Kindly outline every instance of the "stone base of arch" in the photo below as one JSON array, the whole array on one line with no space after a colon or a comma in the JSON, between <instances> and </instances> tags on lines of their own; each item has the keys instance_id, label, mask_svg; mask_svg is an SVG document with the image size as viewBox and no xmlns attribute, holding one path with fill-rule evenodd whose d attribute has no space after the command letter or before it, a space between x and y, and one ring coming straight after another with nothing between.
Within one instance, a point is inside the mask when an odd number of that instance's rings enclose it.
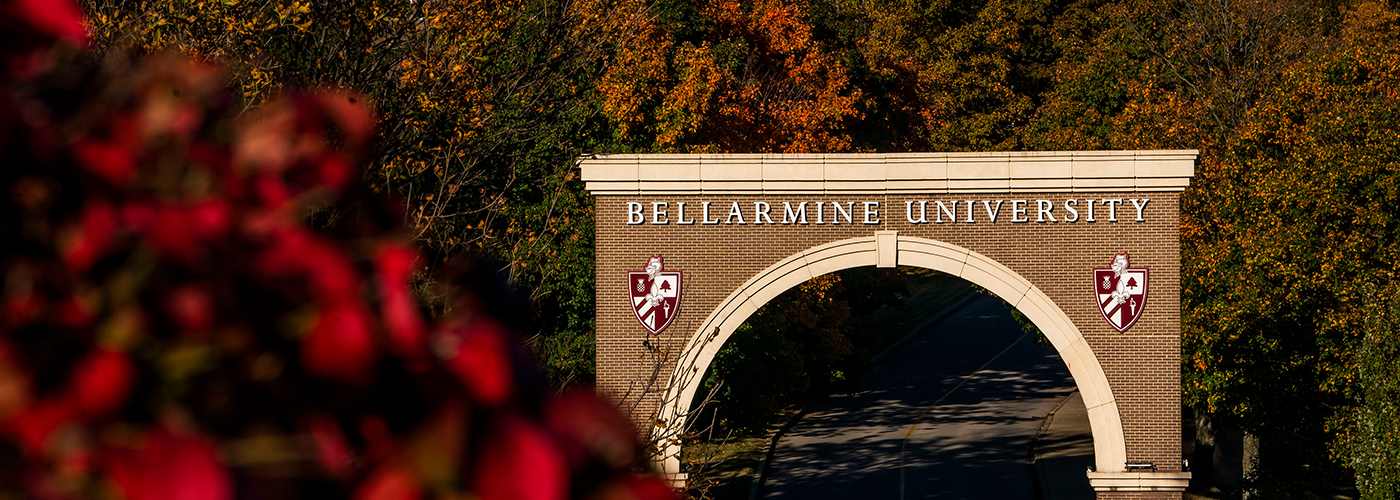
<instances>
[{"instance_id":1,"label":"stone base of arch","mask_svg":"<svg viewBox=\"0 0 1400 500\"><path fill-rule=\"evenodd\" d=\"M1191 473L1187 472L1097 472L1091 471L1087 473L1092 488L1099 493L1100 498L1144 498L1140 496L1127 495L1123 496L1106 496L1102 493L1130 493L1153 492L1169 493L1174 492L1176 496L1159 496L1163 498L1180 498L1180 493L1188 487Z\"/></svg>"}]
</instances>

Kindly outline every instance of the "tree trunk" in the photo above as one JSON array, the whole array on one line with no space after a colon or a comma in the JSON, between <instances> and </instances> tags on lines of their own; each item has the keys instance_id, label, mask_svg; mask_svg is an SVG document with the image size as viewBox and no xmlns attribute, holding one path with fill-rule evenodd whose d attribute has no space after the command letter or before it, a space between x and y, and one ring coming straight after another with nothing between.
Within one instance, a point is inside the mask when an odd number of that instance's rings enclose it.
<instances>
[{"instance_id":1,"label":"tree trunk","mask_svg":"<svg viewBox=\"0 0 1400 500\"><path fill-rule=\"evenodd\" d=\"M1243 438L1242 453L1242 477L1247 480L1253 478L1258 459L1259 447L1259 437L1250 433L1245 433ZM1243 494L1242 499L1247 500L1251 497L1250 491L1246 490Z\"/></svg>"},{"instance_id":2,"label":"tree trunk","mask_svg":"<svg viewBox=\"0 0 1400 500\"><path fill-rule=\"evenodd\" d=\"M1213 460L1216 447L1216 433L1209 414L1197 408L1191 408L1194 415L1195 433L1195 444L1190 463L1192 475L1190 483L1193 488L1206 489L1214 486L1214 465Z\"/></svg>"}]
</instances>

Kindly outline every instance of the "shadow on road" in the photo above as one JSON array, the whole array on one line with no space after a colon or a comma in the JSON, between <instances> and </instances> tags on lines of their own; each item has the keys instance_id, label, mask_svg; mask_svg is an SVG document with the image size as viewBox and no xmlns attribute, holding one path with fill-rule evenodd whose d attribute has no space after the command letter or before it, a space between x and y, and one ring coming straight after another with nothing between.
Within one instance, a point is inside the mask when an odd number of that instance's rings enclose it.
<instances>
[{"instance_id":1,"label":"shadow on road","mask_svg":"<svg viewBox=\"0 0 1400 500\"><path fill-rule=\"evenodd\" d=\"M765 498L1036 499L1037 495L1032 443L1050 413L1075 389L1071 376L1054 350L1027 336L998 299L981 298L941 323L931 326L867 375L859 393L832 397L805 416L779 443L763 493ZM1088 419L1079 411L1084 435L1076 436L1072 426L1051 437L1061 441L1044 443L1057 449L1056 459L1082 460ZM1076 477L1088 486L1081 466ZM1062 422L1073 417L1060 415Z\"/></svg>"}]
</instances>

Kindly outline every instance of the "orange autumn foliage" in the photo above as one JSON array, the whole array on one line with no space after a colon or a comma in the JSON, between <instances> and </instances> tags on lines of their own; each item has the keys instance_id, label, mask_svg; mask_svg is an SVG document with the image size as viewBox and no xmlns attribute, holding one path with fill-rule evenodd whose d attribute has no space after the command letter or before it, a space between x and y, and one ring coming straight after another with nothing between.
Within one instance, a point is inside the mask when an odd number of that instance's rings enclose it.
<instances>
[{"instance_id":1,"label":"orange autumn foliage","mask_svg":"<svg viewBox=\"0 0 1400 500\"><path fill-rule=\"evenodd\" d=\"M654 20L639 29L638 46L623 51L618 64L611 66L598 83L603 98L602 111L617 124L614 134L619 140L635 142L639 148L661 152L828 152L849 150L853 144L844 129L847 121L863 117L855 106L862 93L851 85L845 65L834 58L814 36L806 5L796 1L768 0L750 3L733 0L720 0L703 3L698 10L708 36L702 41L681 40ZM639 124L650 125L643 132L633 129Z\"/></svg>"}]
</instances>

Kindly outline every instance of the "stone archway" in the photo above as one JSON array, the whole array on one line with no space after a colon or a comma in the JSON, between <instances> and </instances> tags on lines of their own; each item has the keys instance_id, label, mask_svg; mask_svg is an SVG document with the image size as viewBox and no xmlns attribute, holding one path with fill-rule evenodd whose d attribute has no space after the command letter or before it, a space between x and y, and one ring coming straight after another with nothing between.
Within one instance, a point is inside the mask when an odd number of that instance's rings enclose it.
<instances>
[{"instance_id":1,"label":"stone archway","mask_svg":"<svg viewBox=\"0 0 1400 500\"><path fill-rule=\"evenodd\" d=\"M715 354L739 325L770 298L817 275L858 266L917 266L956 275L994 292L1030 318L1051 340L1084 396L1094 440L1096 468L1088 477L1100 498L1179 498L1189 478L1180 461L1178 196L1194 173L1195 151L987 153L874 155L617 155L583 160L583 177L596 200L598 369L600 391L635 398L633 419L660 447L659 466L679 478L679 442L672 437L684 424L694 392ZM1143 270L1141 295L1135 295L1133 321L1114 323L1095 298L1097 271L1125 252ZM639 320L629 282L655 255L666 271L679 271L665 324L656 335ZM645 366L647 349L664 353L660 366ZM658 383L638 385L648 372L661 374Z\"/></svg>"},{"instance_id":2,"label":"stone archway","mask_svg":"<svg viewBox=\"0 0 1400 500\"><path fill-rule=\"evenodd\" d=\"M686 376L686 372L705 373L715 355L737 328L765 303L791 288L823 274L861 266L892 267L899 265L925 268L958 276L995 293L1030 318L1051 342L1067 366L1083 396L1094 438L1097 470L1109 471L1126 461L1125 443L1119 414L1107 379L1093 352L1075 326L1047 296L1013 271L975 252L953 245L915 237L901 237L895 232L881 232L869 237L854 238L825 244L791 256L770 267L747 281L714 310L687 344L687 351L682 352L671 379L680 382L669 387L660 416L671 427L655 429L654 434L673 434L682 424L702 378ZM679 445L663 452L663 470L679 471Z\"/></svg>"}]
</instances>

